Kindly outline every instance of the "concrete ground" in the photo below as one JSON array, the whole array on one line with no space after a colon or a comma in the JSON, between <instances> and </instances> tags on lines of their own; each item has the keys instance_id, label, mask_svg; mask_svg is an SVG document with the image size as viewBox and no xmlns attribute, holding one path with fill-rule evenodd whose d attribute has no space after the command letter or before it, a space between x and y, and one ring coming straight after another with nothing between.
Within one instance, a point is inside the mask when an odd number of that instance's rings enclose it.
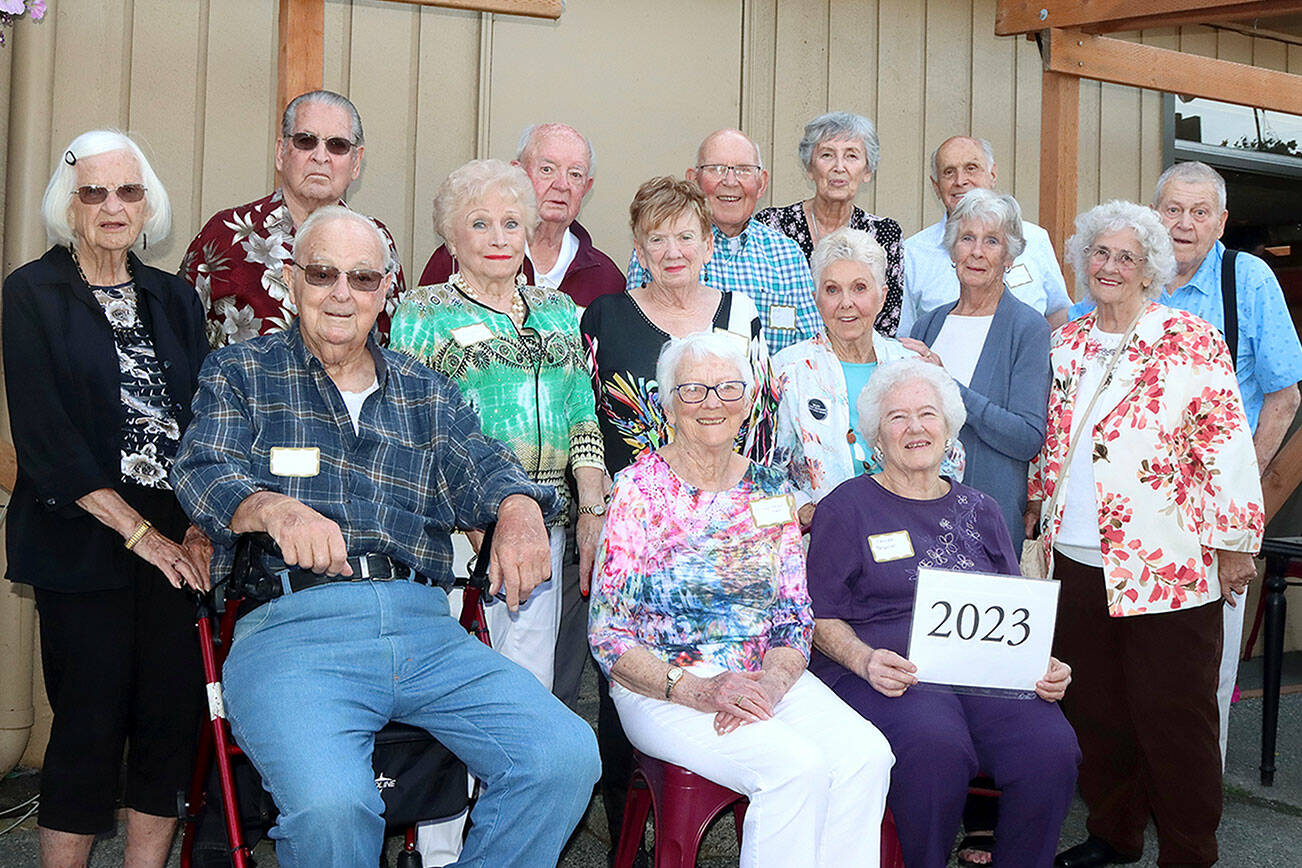
<instances>
[{"instance_id":1,"label":"concrete ground","mask_svg":"<svg viewBox=\"0 0 1302 868\"><path fill-rule=\"evenodd\" d=\"M1261 718L1261 698L1251 696L1260 683L1260 660L1242 666L1240 683L1249 696L1232 707L1228 758L1225 779L1225 810L1219 833L1221 864L1233 868L1278 868L1302 865L1302 691L1285 695L1281 701L1275 786L1263 788L1259 781ZM559 865L563 868L605 868L608 843L600 798L594 797L589 813ZM0 868L37 865L35 818L29 817L8 833L0 834ZM737 848L731 819L725 815L708 833L698 865L702 868L724 868L737 865ZM0 782L0 812L21 803L35 794L40 776L29 770L19 770ZM90 863L93 868L121 866L121 835L98 841ZM1078 799L1063 830L1063 847L1083 839L1085 809ZM595 679L590 670L586 676L579 712L595 726L597 709ZM1302 652L1288 655L1284 683L1302 687ZM268 868L277 864L271 847L264 841L254 853L259 865ZM1156 837L1150 824L1147 848L1139 868L1156 865ZM0 816L0 830L4 830L23 813ZM168 866L180 865L175 851Z\"/></svg>"}]
</instances>

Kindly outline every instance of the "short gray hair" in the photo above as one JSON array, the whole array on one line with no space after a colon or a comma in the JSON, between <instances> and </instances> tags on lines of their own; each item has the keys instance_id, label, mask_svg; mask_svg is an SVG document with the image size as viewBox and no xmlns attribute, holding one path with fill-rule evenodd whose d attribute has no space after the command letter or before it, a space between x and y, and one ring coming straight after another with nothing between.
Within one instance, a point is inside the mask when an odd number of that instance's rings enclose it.
<instances>
[{"instance_id":1,"label":"short gray hair","mask_svg":"<svg viewBox=\"0 0 1302 868\"><path fill-rule=\"evenodd\" d=\"M521 210L527 237L531 237L539 222L536 197L531 181L521 167L495 158L469 161L449 174L438 189L433 202L433 220L435 229L446 242L452 240L455 220L466 208L494 191L515 199Z\"/></svg>"},{"instance_id":2,"label":"short gray hair","mask_svg":"<svg viewBox=\"0 0 1302 868\"><path fill-rule=\"evenodd\" d=\"M318 230L327 224L339 221L346 221L367 227L375 236L380 246L383 258L383 270L386 274L396 270L397 265L385 234L372 219L345 206L339 205L328 205L314 210L297 230L294 240L292 252L296 258L296 253L299 246L307 247L308 239Z\"/></svg>"},{"instance_id":3,"label":"short gray hair","mask_svg":"<svg viewBox=\"0 0 1302 868\"><path fill-rule=\"evenodd\" d=\"M281 128L281 138L291 137L295 131L297 111L302 106L309 103L316 103L341 108L350 116L350 137L354 144L360 146L364 144L364 133L359 112L353 103L341 94L326 90L316 90L297 95L286 107L282 115Z\"/></svg>"},{"instance_id":4,"label":"short gray hair","mask_svg":"<svg viewBox=\"0 0 1302 868\"><path fill-rule=\"evenodd\" d=\"M880 156L879 140L873 122L867 118L850 112L839 111L826 113L815 118L806 125L798 149L799 157L806 171L810 171L815 147L824 142L842 138L857 139L863 144L866 162L871 172L876 172Z\"/></svg>"},{"instance_id":5,"label":"short gray hair","mask_svg":"<svg viewBox=\"0 0 1302 868\"><path fill-rule=\"evenodd\" d=\"M747 350L742 349L739 335L728 332L700 331L666 341L660 352L656 367L656 377L661 406L667 408L676 388L679 369L684 361L697 361L711 357L732 363L736 367L739 379L745 383L747 396L754 395L755 379Z\"/></svg>"},{"instance_id":6,"label":"short gray hair","mask_svg":"<svg viewBox=\"0 0 1302 868\"><path fill-rule=\"evenodd\" d=\"M137 143L122 131L107 129L87 131L76 137L64 150L49 180L41 203L41 214L50 244L72 245L75 239L70 219L73 195L78 185L76 162L81 159L119 151L129 152L136 159L144 187L147 216L140 236L160 241L168 236L171 226L170 200L162 183ZM134 239L133 247L141 240Z\"/></svg>"},{"instance_id":7,"label":"short gray hair","mask_svg":"<svg viewBox=\"0 0 1302 868\"><path fill-rule=\"evenodd\" d=\"M589 177L595 177L595 153L590 140L576 129L566 124L553 122L528 125L522 132L517 143L516 156L517 161L523 163L527 153L532 148L534 137L557 133L566 133L574 136L583 141L587 149L588 157L587 173Z\"/></svg>"},{"instance_id":8,"label":"short gray hair","mask_svg":"<svg viewBox=\"0 0 1302 868\"><path fill-rule=\"evenodd\" d=\"M1157 301L1176 273L1176 264L1170 234L1153 209L1130 202L1112 199L1077 216L1075 220L1076 233L1067 242L1067 258L1076 276L1077 289L1085 296L1089 296L1088 250L1100 234L1128 230L1133 232L1143 250L1137 251L1145 260L1142 273L1150 282L1143 294L1146 299Z\"/></svg>"},{"instance_id":9,"label":"short gray hair","mask_svg":"<svg viewBox=\"0 0 1302 868\"><path fill-rule=\"evenodd\" d=\"M896 388L908 382L923 381L932 386L940 399L941 411L946 423L946 436L951 439L957 437L966 421L966 411L961 394L952 376L940 367L911 357L878 365L856 401L861 433L868 444L876 445L882 416L882 405L887 396Z\"/></svg>"},{"instance_id":10,"label":"short gray hair","mask_svg":"<svg viewBox=\"0 0 1302 868\"><path fill-rule=\"evenodd\" d=\"M1225 180L1215 169L1205 163L1197 161L1188 161L1174 164L1163 172L1156 182L1152 205L1156 208L1160 201L1165 187L1171 181L1178 181L1186 183L1204 183L1212 185L1216 194L1217 214L1222 213L1226 210L1227 192Z\"/></svg>"},{"instance_id":11,"label":"short gray hair","mask_svg":"<svg viewBox=\"0 0 1302 868\"><path fill-rule=\"evenodd\" d=\"M975 142L981 149L985 158L987 172L995 166L995 159L992 145L987 139L970 136L950 136L933 150L930 160L930 176L932 181L938 181L939 177L938 156L939 150L951 141L958 138L963 138Z\"/></svg>"},{"instance_id":12,"label":"short gray hair","mask_svg":"<svg viewBox=\"0 0 1302 868\"><path fill-rule=\"evenodd\" d=\"M943 248L953 257L960 230L960 224L965 220L973 221L984 227L993 227L1004 235L1008 263L1021 255L1026 248L1021 210L1014 197L982 188L976 188L965 193L951 214L947 217L943 237Z\"/></svg>"},{"instance_id":13,"label":"short gray hair","mask_svg":"<svg viewBox=\"0 0 1302 868\"><path fill-rule=\"evenodd\" d=\"M868 232L844 226L822 238L815 246L810 259L810 266L816 291L820 283L823 271L834 262L846 260L861 263L868 268L878 286L884 290L886 283L885 275L887 255L883 247Z\"/></svg>"}]
</instances>

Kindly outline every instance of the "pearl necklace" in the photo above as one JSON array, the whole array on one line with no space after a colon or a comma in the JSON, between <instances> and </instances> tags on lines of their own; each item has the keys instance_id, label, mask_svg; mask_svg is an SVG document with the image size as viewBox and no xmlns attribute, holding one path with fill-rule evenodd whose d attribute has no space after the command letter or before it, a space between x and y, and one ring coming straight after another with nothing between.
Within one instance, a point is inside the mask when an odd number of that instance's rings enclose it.
<instances>
[{"instance_id":1,"label":"pearl necklace","mask_svg":"<svg viewBox=\"0 0 1302 868\"><path fill-rule=\"evenodd\" d=\"M522 292L520 291L523 275L517 277L517 288L513 294L510 311L502 311L490 304L467 282L461 273L458 271L451 274L448 281L454 288L476 302L497 312L507 314L517 326L523 325L526 314L526 310Z\"/></svg>"},{"instance_id":2,"label":"pearl necklace","mask_svg":"<svg viewBox=\"0 0 1302 868\"><path fill-rule=\"evenodd\" d=\"M68 247L70 255L81 278L88 288L94 286L89 280L80 262L74 246L70 244ZM128 277L128 283L134 283L134 272L129 258L125 261L125 265Z\"/></svg>"}]
</instances>

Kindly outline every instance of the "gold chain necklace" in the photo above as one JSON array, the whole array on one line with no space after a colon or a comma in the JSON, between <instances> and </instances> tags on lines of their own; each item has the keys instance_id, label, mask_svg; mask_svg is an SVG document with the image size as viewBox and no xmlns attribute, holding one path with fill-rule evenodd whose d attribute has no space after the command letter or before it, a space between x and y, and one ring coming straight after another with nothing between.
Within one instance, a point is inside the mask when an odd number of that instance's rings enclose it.
<instances>
[{"instance_id":1,"label":"gold chain necklace","mask_svg":"<svg viewBox=\"0 0 1302 868\"><path fill-rule=\"evenodd\" d=\"M526 311L523 296L518 284L513 294L511 305L509 312L501 311L483 299L477 291L470 286L461 273L458 271L451 274L448 281L454 288L478 303L490 309L500 313L506 313L518 327L522 325L525 319Z\"/></svg>"}]
</instances>

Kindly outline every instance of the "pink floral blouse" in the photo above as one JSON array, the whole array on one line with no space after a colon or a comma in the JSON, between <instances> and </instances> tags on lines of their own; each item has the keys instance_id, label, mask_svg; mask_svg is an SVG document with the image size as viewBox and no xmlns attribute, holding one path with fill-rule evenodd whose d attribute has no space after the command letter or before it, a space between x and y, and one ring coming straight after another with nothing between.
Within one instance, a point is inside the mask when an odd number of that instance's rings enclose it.
<instances>
[{"instance_id":1,"label":"pink floral blouse","mask_svg":"<svg viewBox=\"0 0 1302 868\"><path fill-rule=\"evenodd\" d=\"M1109 613L1115 617L1170 611L1207 604L1220 596L1215 549L1254 553L1260 546L1264 528L1263 503L1255 452L1226 345L1215 328L1191 314L1151 302L1143 314L1110 378L1103 383L1098 403L1104 414L1087 441L1083 435L1077 449L1091 449ZM1051 349L1052 380L1048 406L1048 432L1041 453L1029 468L1028 500L1047 501L1062 479L1063 462L1069 447L1073 413L1087 405L1089 397L1076 394L1090 334L1097 322L1092 312L1056 330ZM1060 499L1041 539L1048 555L1061 523L1065 502Z\"/></svg>"}]
</instances>

